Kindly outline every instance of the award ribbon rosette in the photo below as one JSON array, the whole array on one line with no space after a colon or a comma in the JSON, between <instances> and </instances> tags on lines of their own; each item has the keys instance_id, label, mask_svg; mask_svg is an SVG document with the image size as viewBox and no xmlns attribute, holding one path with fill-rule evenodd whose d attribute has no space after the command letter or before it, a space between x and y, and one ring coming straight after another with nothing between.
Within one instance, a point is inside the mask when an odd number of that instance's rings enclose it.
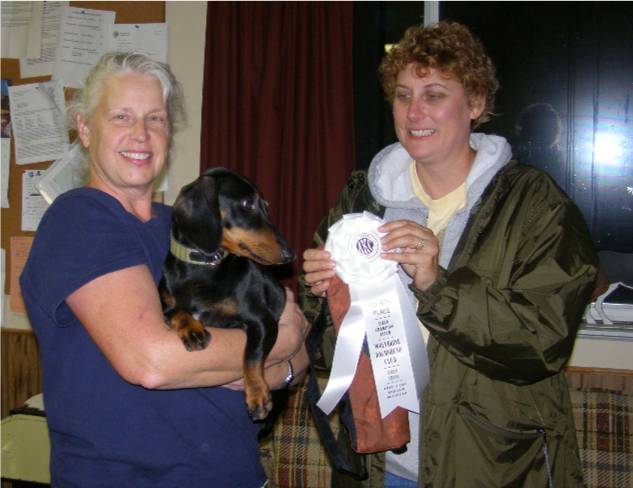
<instances>
[{"instance_id":1,"label":"award ribbon rosette","mask_svg":"<svg viewBox=\"0 0 633 488\"><path fill-rule=\"evenodd\" d=\"M366 337L381 418L382 420L399 407L419 414L419 400L422 390L428 381L428 363L425 344L418 323L414 308L398 275L398 263L382 259L381 233L376 229L385 222L369 212L345 214L342 219L330 227L325 249L330 252L335 262L337 277L349 287L349 308L345 311L338 331L330 377L317 406L328 415L353 383L362 354L363 345Z\"/></svg>"}]
</instances>

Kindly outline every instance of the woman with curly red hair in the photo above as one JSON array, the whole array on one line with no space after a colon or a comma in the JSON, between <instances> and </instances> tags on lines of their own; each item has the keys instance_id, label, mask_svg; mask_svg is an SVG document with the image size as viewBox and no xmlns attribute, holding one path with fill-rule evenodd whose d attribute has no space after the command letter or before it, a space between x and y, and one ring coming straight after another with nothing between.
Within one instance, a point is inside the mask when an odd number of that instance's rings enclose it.
<instances>
[{"instance_id":1,"label":"woman with curly red hair","mask_svg":"<svg viewBox=\"0 0 633 488\"><path fill-rule=\"evenodd\" d=\"M345 214L368 211L383 217L382 259L397 262L424 337L429 359L430 379L420 400L420 414L409 413L411 439L404 449L362 457L370 476L366 486L498 487L505 486L574 487L583 485L570 401L564 372L585 307L591 295L597 270L597 258L587 227L578 208L545 173L512 160L511 145L502 137L472 131L491 116L498 84L493 63L480 42L461 23L442 22L428 27L409 27L402 40L387 53L379 69L385 93L392 109L397 141L376 154L367 172L356 172L314 237L315 248L304 251L302 306L309 320L316 324L321 313L328 313L322 303L336 271L331 255L320 248L327 238L328 228ZM322 347L325 359L332 347Z\"/></svg>"}]
</instances>

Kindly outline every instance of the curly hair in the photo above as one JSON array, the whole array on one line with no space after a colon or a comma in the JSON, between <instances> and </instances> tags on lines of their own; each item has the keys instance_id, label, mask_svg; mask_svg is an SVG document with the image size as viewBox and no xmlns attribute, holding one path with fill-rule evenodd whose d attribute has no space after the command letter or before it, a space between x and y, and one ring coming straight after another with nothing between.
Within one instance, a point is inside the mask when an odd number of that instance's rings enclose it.
<instances>
[{"instance_id":1,"label":"curly hair","mask_svg":"<svg viewBox=\"0 0 633 488\"><path fill-rule=\"evenodd\" d=\"M387 100L393 103L398 74L409 64L416 63L418 76L425 76L427 70L432 68L459 81L463 86L469 99L474 96L482 96L485 100L484 109L479 117L472 123L475 127L489 120L493 112L495 96L499 86L494 65L480 41L473 36L466 26L456 22L443 21L426 27L414 26L407 28L403 38L384 57L379 68L380 77Z\"/></svg>"}]
</instances>

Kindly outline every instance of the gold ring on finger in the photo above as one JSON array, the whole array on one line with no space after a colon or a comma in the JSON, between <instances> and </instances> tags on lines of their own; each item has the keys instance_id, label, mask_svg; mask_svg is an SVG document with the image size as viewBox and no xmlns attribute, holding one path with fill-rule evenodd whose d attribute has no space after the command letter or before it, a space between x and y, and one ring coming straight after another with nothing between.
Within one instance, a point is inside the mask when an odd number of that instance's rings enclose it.
<instances>
[{"instance_id":1,"label":"gold ring on finger","mask_svg":"<svg viewBox=\"0 0 633 488\"><path fill-rule=\"evenodd\" d=\"M420 239L420 240L415 247L416 250L420 250L420 249L424 248L425 244L426 244L426 240L424 239Z\"/></svg>"}]
</instances>

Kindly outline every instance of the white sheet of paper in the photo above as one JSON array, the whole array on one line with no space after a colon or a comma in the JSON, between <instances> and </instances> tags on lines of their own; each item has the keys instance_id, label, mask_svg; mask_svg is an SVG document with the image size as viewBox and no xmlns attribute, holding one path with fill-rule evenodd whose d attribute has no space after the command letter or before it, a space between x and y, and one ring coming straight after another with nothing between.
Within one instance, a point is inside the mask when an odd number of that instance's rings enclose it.
<instances>
[{"instance_id":1,"label":"white sheet of paper","mask_svg":"<svg viewBox=\"0 0 633 488\"><path fill-rule=\"evenodd\" d=\"M65 103L62 85L57 82L51 81L47 82L13 86L9 87L9 93L12 128L15 142L16 158L16 164L27 164L58 159L64 155L68 148L68 133L65 121Z\"/></svg>"},{"instance_id":2,"label":"white sheet of paper","mask_svg":"<svg viewBox=\"0 0 633 488\"><path fill-rule=\"evenodd\" d=\"M0 176L1 180L1 208L9 208L8 193L8 186L10 166L11 142L11 138L0 138L1 168L1 172Z\"/></svg>"},{"instance_id":3,"label":"white sheet of paper","mask_svg":"<svg viewBox=\"0 0 633 488\"><path fill-rule=\"evenodd\" d=\"M0 1L1 25L1 54L2 58L16 58L27 57L36 58L40 57L41 33L42 17L43 7L41 2L26 2Z\"/></svg>"},{"instance_id":4,"label":"white sheet of paper","mask_svg":"<svg viewBox=\"0 0 633 488\"><path fill-rule=\"evenodd\" d=\"M106 47L106 51L139 52L145 54L155 60L165 63L167 62L167 33L168 31L166 23L149 23L147 24L114 24L109 26Z\"/></svg>"},{"instance_id":5,"label":"white sheet of paper","mask_svg":"<svg viewBox=\"0 0 633 488\"><path fill-rule=\"evenodd\" d=\"M20 58L20 74L22 78L26 78L52 75L59 35L61 16L63 12L63 8L68 5L68 1L45 1L43 4L43 15L42 20L40 58Z\"/></svg>"},{"instance_id":6,"label":"white sheet of paper","mask_svg":"<svg viewBox=\"0 0 633 488\"><path fill-rule=\"evenodd\" d=\"M61 159L57 160L46 170L41 178L36 183L36 187L41 195L49 205L54 201L56 197L65 192L83 185L88 174L87 163L83 163L84 157L81 153L81 149L79 145L73 144L68 152Z\"/></svg>"},{"instance_id":7,"label":"white sheet of paper","mask_svg":"<svg viewBox=\"0 0 633 488\"><path fill-rule=\"evenodd\" d=\"M22 210L21 231L36 231L40 221L48 205L37 190L35 185L44 172L44 170L30 170L23 173L22 186Z\"/></svg>"},{"instance_id":8,"label":"white sheet of paper","mask_svg":"<svg viewBox=\"0 0 633 488\"><path fill-rule=\"evenodd\" d=\"M63 10L60 26L59 38L56 53L56 59L52 76L53 80L61 80L64 86L79 88L91 67L95 65L105 49L105 38L110 25L114 24L115 12L111 11L88 9L66 6Z\"/></svg>"}]
</instances>

